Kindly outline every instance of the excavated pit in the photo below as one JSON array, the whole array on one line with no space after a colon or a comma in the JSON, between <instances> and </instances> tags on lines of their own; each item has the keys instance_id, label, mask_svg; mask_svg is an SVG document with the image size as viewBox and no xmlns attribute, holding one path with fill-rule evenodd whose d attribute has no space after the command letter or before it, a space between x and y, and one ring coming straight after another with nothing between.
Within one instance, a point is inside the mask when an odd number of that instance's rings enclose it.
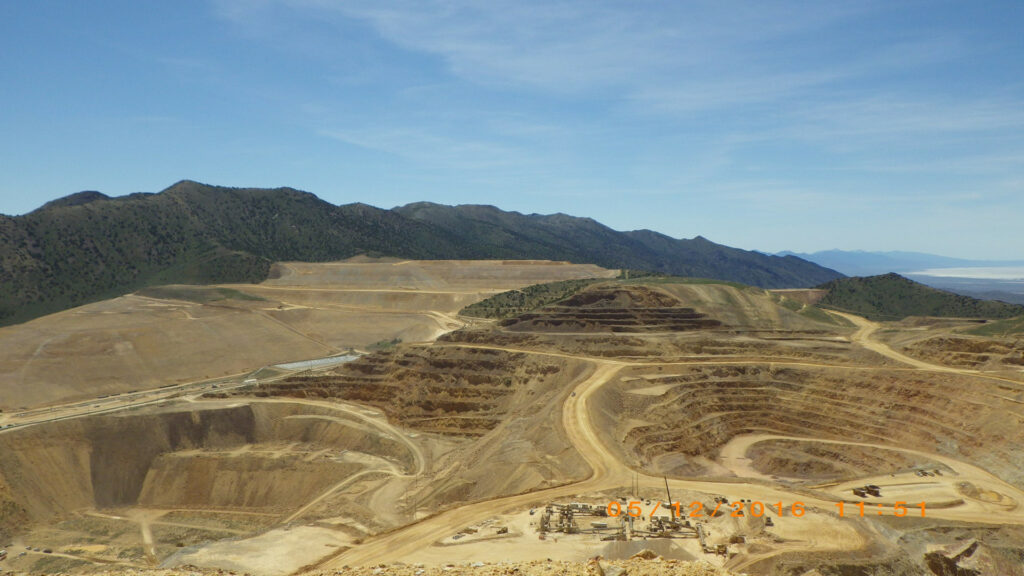
<instances>
[{"instance_id":1,"label":"excavated pit","mask_svg":"<svg viewBox=\"0 0 1024 576\"><path fill-rule=\"evenodd\" d=\"M647 368L625 369L616 385L602 389L597 403L600 416L622 445L623 455L640 466L662 463L657 472L687 476L716 474L698 463L714 460L723 446L738 435L767 434L887 446L952 457L984 468L1016 486L1024 487L1024 456L1018 448L1024 440L1024 410L1016 399L1020 387L990 379L939 373L922 374L883 369L846 370L834 368L755 364L697 366L660 371ZM753 467L761 473L814 480L852 476L874 472L887 473L933 465L929 460L875 450L776 440L753 445L750 455Z\"/></svg>"},{"instance_id":2,"label":"excavated pit","mask_svg":"<svg viewBox=\"0 0 1024 576\"><path fill-rule=\"evenodd\" d=\"M17 532L31 522L54 523L82 511L138 507L259 511L281 515L306 503L331 486L360 471L377 468L396 474L414 473L415 456L407 444L357 418L329 407L286 402L184 403L37 425L0 435L0 519L4 533Z\"/></svg>"},{"instance_id":3,"label":"excavated pit","mask_svg":"<svg viewBox=\"0 0 1024 576\"><path fill-rule=\"evenodd\" d=\"M713 481L733 497L729 483L774 486L828 503L850 497L851 487L880 483L890 501L928 501L930 508L960 513L947 522L987 522L987 514L1015 514L1024 495L1012 488L1024 486L1022 385L975 376L912 370L855 342L851 326L799 314L754 289L694 284L592 288L552 306L502 322L451 332L433 346L401 345L325 371L265 382L258 388L214 392L218 400L49 424L0 435L0 522L12 527L32 521L75 529L73 523L113 531L120 529L114 519L74 514L82 510L149 518L157 544L152 556L222 566L225 557L249 557L251 563L227 568L267 570L263 554L315 559L421 517L452 507L581 482L593 471L566 435L562 410L578 385L611 359L622 367L585 398L596 436L627 466L660 476ZM821 554L792 544L827 537L842 521L820 515L777 527L785 541L764 537L744 549L748 557L779 565ZM932 542L946 542L948 526L934 519L888 524L888 518L870 521L909 540L903 547L918 560ZM877 549L863 548L864 562L891 562ZM364 418L368 414L385 428L384 418L408 431L388 433ZM354 402L379 410L332 407L334 401ZM814 565L847 566L831 556ZM308 561L289 560L288 574ZM782 541L779 557L763 554ZM783 573L761 565L750 573ZM175 547L203 545L178 555ZM123 558L118 548L104 558ZM428 447L426 456L409 442ZM134 561L143 552L124 552Z\"/></svg>"},{"instance_id":4,"label":"excavated pit","mask_svg":"<svg viewBox=\"0 0 1024 576\"><path fill-rule=\"evenodd\" d=\"M452 451L438 457L435 468L427 472L430 480L410 489L410 497L425 509L441 509L454 504L535 490L585 478L589 468L567 439L561 420L562 405L573 387L593 370L586 361L551 356L445 344L428 347L403 345L366 356L319 374L295 376L266 384L257 393L261 395L305 399L341 399L379 408L397 426L454 443Z\"/></svg>"},{"instance_id":5,"label":"excavated pit","mask_svg":"<svg viewBox=\"0 0 1024 576\"><path fill-rule=\"evenodd\" d=\"M262 395L304 398L339 398L380 408L395 422L419 431L466 437L479 437L496 428L507 416L513 406L530 401L533 394L558 388L564 380L565 361L496 350L453 347L409 347L379 352L342 365L324 374L309 376L295 376L267 385L258 393Z\"/></svg>"}]
</instances>

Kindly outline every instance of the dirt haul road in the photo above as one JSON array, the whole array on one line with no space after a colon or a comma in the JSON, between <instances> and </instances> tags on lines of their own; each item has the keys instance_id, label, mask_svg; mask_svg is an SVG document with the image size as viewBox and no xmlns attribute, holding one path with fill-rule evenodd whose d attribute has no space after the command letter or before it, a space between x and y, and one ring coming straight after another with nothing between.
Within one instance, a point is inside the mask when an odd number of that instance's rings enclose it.
<instances>
[{"instance_id":1,"label":"dirt haul road","mask_svg":"<svg viewBox=\"0 0 1024 576\"><path fill-rule=\"evenodd\" d=\"M1021 523L1022 514L1018 506L1024 502L1024 492L983 469L952 458L934 453L870 443L839 440L815 439L789 435L767 434L747 434L735 437L721 448L719 459L722 463L744 477L762 477L760 473L752 469L745 457L748 449L754 444L765 441L782 440L874 448L912 454L944 465L952 471L939 477L914 482L914 488L926 490L919 493L934 495L936 488L944 488L948 499L962 503L937 513L938 505L928 510L928 517L932 516L978 523ZM965 499L958 495L957 486L966 483L1000 495L1004 498L998 503L990 503L975 499ZM871 480L859 479L857 484L875 483L888 493L889 487L900 488L907 486L905 478L894 479L886 474ZM821 487L836 487L829 492L848 501L845 496L849 494L848 482L832 482ZM871 507L883 502L889 508L894 498L868 500ZM923 499L940 504L932 498L921 497L914 499L915 503Z\"/></svg>"},{"instance_id":2,"label":"dirt haul road","mask_svg":"<svg viewBox=\"0 0 1024 576\"><path fill-rule=\"evenodd\" d=\"M882 342L872 339L871 336L880 328L880 324L852 314L829 310L828 312L842 317L854 324L859 329L851 336L852 340L868 349L900 362L925 370L976 375L976 371L965 370L932 364L907 356L898 352Z\"/></svg>"},{"instance_id":3,"label":"dirt haul road","mask_svg":"<svg viewBox=\"0 0 1024 576\"><path fill-rule=\"evenodd\" d=\"M599 438L589 415L588 400L600 387L612 379L628 363L594 360L594 371L574 389L563 406L563 419L570 441L591 466L592 474L587 480L554 488L462 506L425 519L415 524L370 539L361 545L310 568L325 569L393 562L412 557L416 551L431 545L443 535L454 533L465 527L493 516L533 507L546 502L626 486L635 475L642 487L658 487L663 485L663 478L636 472L622 464ZM727 484L730 495L735 498L757 498L774 501L793 499L793 493L758 484L739 482ZM700 481L668 480L672 489L712 493L721 492L723 483ZM827 509L833 502L800 495L799 499L809 505ZM842 544L843 549L860 547L860 542ZM820 550L824 544L815 542L809 545Z\"/></svg>"},{"instance_id":4,"label":"dirt haul road","mask_svg":"<svg viewBox=\"0 0 1024 576\"><path fill-rule=\"evenodd\" d=\"M206 379L171 385L156 389L129 393L83 401L78 401L15 413L8 415L1 421L12 427L0 429L0 433L10 432L28 426L50 423L63 420L106 414L178 400L195 401L197 397L209 391L224 392L247 386L246 380L260 370L240 373L213 379ZM288 371L274 376L259 378L263 384L277 381L292 376L292 372Z\"/></svg>"},{"instance_id":5,"label":"dirt haul road","mask_svg":"<svg viewBox=\"0 0 1024 576\"><path fill-rule=\"evenodd\" d=\"M467 345L474 347L588 360L594 365L593 372L566 398L562 414L564 427L572 444L590 465L592 472L587 480L563 486L471 504L443 512L408 526L369 539L360 545L310 568L318 569L392 562L408 558L418 550L431 545L444 535L454 533L466 526L494 516L534 506L549 501L626 486L634 476L645 486L659 486L663 479L633 470L622 464L604 444L591 421L587 400L602 386L612 379L624 366L644 366L640 363L598 359L591 357L487 345ZM731 498L748 498L763 501L797 501L828 511L832 510L837 499L826 499L752 482L722 482L670 480L671 489L717 494L726 486ZM911 365L920 370L948 372L977 376L977 372L932 365L909 358L870 338L878 326L868 320L848 314L840 314L860 327L851 340L889 357ZM995 510L978 507L931 510L929 516L981 523L1024 524L1024 515L1018 510ZM820 551L830 545L835 549L857 549L864 542L821 542L813 539L800 545L795 544L786 550L801 548ZM975 476L987 483L994 478L988 473L957 462L960 470L980 472ZM1000 488L1021 492L999 480ZM837 368L850 368L842 365L832 365Z\"/></svg>"}]
</instances>

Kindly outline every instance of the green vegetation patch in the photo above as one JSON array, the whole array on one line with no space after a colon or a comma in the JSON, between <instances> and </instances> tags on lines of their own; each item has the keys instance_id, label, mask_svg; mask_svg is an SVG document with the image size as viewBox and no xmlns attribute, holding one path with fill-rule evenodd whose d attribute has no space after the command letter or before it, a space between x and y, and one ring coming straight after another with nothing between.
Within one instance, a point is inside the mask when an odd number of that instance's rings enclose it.
<instances>
[{"instance_id":1,"label":"green vegetation patch","mask_svg":"<svg viewBox=\"0 0 1024 576\"><path fill-rule=\"evenodd\" d=\"M1024 315L1019 317L1011 318L995 321L973 329L966 331L967 334L992 337L1010 336L1015 335L1024 334Z\"/></svg>"},{"instance_id":2,"label":"green vegetation patch","mask_svg":"<svg viewBox=\"0 0 1024 576\"><path fill-rule=\"evenodd\" d=\"M847 278L831 281L816 288L829 290L825 297L819 302L819 306L857 314L873 320L900 320L910 316L921 316L967 318L987 318L1000 319L1024 315L1024 306L989 300L982 300L938 290L913 281L896 274L887 274L879 276Z\"/></svg>"},{"instance_id":3,"label":"green vegetation patch","mask_svg":"<svg viewBox=\"0 0 1024 576\"><path fill-rule=\"evenodd\" d=\"M402 342L402 338L395 338L388 340L382 340L370 345L368 348L371 350L385 350L393 348Z\"/></svg>"}]
</instances>

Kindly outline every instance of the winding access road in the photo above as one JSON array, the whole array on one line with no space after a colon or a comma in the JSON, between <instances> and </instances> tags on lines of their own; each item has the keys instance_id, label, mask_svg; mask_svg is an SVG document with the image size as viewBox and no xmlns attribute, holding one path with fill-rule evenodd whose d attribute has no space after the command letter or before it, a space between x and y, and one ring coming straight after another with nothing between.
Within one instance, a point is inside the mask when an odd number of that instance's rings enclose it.
<instances>
[{"instance_id":1,"label":"winding access road","mask_svg":"<svg viewBox=\"0 0 1024 576\"><path fill-rule=\"evenodd\" d=\"M589 400L625 366L642 366L649 363L601 359L564 353L488 345L467 344L472 347L586 360L593 365L592 370L565 399L562 411L562 420L569 440L591 467L591 475L584 480L557 487L465 505L439 513L409 525L369 538L363 543L336 556L331 557L309 568L316 570L408 560L416 551L432 545L441 537L491 517L535 506L541 503L627 486L635 476L642 486L660 487L663 478L631 470L605 444L594 425L589 408ZM831 511L836 501L781 489L763 483L742 481L728 483L691 480L669 480L670 489L715 494L727 490L732 499L747 498L763 501L800 501L809 506ZM978 376L978 372L930 364L904 355L871 338L878 325L863 318L843 313L837 313L855 324L858 328L851 337L851 341L916 369ZM1024 515L1017 510L999 511L950 508L931 511L929 516L985 523L1024 524ZM834 549L852 550L862 546L864 542L809 542L802 544L808 549L823 550L822 546L832 544ZM1012 489L1015 496L1024 496L1019 490L1000 481L1001 487ZM852 368L844 365L827 365L836 368ZM787 550L801 548L795 542ZM707 360L680 363L701 364ZM805 363L810 366L823 366L816 363Z\"/></svg>"}]
</instances>

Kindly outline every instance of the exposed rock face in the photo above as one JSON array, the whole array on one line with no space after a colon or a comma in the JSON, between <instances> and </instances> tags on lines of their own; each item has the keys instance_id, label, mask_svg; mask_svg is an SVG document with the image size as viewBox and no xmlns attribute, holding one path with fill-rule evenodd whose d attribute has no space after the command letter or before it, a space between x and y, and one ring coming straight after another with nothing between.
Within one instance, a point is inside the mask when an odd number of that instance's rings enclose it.
<instances>
[{"instance_id":1,"label":"exposed rock face","mask_svg":"<svg viewBox=\"0 0 1024 576\"><path fill-rule=\"evenodd\" d=\"M317 408L285 403L277 405L239 403L197 410L190 406L76 419L5 433L0 438L0 529L7 533L31 520L48 520L81 509L137 506L245 508L284 511L300 506L334 483L360 469L360 465L326 459L309 460L306 453L338 446L383 455L409 469L413 458L401 443L317 414ZM313 424L296 418L323 418Z\"/></svg>"},{"instance_id":2,"label":"exposed rock face","mask_svg":"<svg viewBox=\"0 0 1024 576\"><path fill-rule=\"evenodd\" d=\"M529 393L541 393L564 381L565 361L532 357L525 354L474 348L420 348L404 347L398 350L380 352L343 365L326 375L294 377L265 387L260 394L304 398L340 398L379 407L395 422L421 431L460 436L478 437L499 426L511 407Z\"/></svg>"}]
</instances>

